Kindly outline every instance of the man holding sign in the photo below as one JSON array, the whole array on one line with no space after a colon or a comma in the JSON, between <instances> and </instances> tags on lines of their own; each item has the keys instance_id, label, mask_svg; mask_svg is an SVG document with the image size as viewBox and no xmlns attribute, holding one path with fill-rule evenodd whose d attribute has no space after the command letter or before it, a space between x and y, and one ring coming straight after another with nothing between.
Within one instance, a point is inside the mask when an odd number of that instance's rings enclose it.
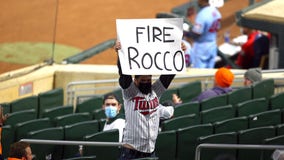
<instances>
[{"instance_id":1,"label":"man holding sign","mask_svg":"<svg viewBox=\"0 0 284 160\"><path fill-rule=\"evenodd\" d=\"M116 51L118 51L119 58L118 62L119 82L120 85L123 90L123 94L126 124L123 135L123 141L124 145L121 149L121 153L120 160L126 160L147 157L155 157L155 151L154 153L156 139L158 134L159 122L160 117L171 117L173 113L170 108L159 106L159 98L166 90L175 76L175 74L184 71L185 65L183 56L185 47L181 42L182 38L182 19L151 19L147 20L143 20L117 20L118 41L115 46ZM152 75L149 74L163 74L152 85ZM135 75L133 81L131 75Z\"/></svg>"}]
</instances>

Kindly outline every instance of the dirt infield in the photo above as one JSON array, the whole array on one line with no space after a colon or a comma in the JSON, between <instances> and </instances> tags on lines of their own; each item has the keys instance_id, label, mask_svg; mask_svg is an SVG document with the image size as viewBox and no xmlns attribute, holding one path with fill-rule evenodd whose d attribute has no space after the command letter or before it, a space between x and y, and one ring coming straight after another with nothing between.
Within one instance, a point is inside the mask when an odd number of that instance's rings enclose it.
<instances>
[{"instance_id":1,"label":"dirt infield","mask_svg":"<svg viewBox=\"0 0 284 160\"><path fill-rule=\"evenodd\" d=\"M172 8L173 8L189 1L183 0L157 0L154 2L151 0L136 1L124 0L105 0L101 1L97 0L86 0L82 1L74 0L45 0L41 1L35 0L8 0L10 1L0 2L1 13L0 16L0 31L1 35L0 39L0 43L8 43L21 41L34 42L51 42L55 41L57 43L76 47L84 50L102 42L116 37L115 19L132 18L155 18L157 12L170 12ZM238 0L228 0L225 5L220 10L223 16L222 23L223 27L218 36L218 42L221 43L223 39L222 35L224 31L229 29L231 32L231 36L235 36L239 34L239 29L235 24L234 13L242 8L246 7L249 3L242 3ZM96 64L115 64L116 60L113 50L109 49L101 54L95 56L81 63ZM9 71L17 69L26 66L21 64L8 64L4 62L0 62L0 74ZM58 10L55 9L58 1ZM58 16L55 15L56 11L58 12Z\"/></svg>"}]
</instances>

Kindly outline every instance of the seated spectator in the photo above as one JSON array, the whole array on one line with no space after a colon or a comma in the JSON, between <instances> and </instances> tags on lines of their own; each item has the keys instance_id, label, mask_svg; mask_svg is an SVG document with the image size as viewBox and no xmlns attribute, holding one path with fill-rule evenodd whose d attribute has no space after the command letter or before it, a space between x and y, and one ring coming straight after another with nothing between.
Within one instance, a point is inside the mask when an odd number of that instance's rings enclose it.
<instances>
[{"instance_id":1,"label":"seated spectator","mask_svg":"<svg viewBox=\"0 0 284 160\"><path fill-rule=\"evenodd\" d=\"M114 129L118 129L119 131L119 142L123 141L122 140L123 130L125 126L125 119L121 116L123 115L119 114L121 108L121 104L118 99L116 95L111 93L112 94L106 94L104 98L102 107L105 111L106 118L106 122L104 126L103 131Z\"/></svg>"},{"instance_id":2,"label":"seated spectator","mask_svg":"<svg viewBox=\"0 0 284 160\"><path fill-rule=\"evenodd\" d=\"M249 86L256 82L258 82L262 80L262 73L260 68L251 68L247 70L244 75L244 86Z\"/></svg>"},{"instance_id":3,"label":"seated spectator","mask_svg":"<svg viewBox=\"0 0 284 160\"><path fill-rule=\"evenodd\" d=\"M29 143L25 142L16 142L12 144L11 143L9 154L8 160L32 160L33 158L32 151Z\"/></svg>"},{"instance_id":4,"label":"seated spectator","mask_svg":"<svg viewBox=\"0 0 284 160\"><path fill-rule=\"evenodd\" d=\"M227 93L232 91L231 85L234 79L234 75L229 69L222 67L223 68L219 68L215 74L214 87L203 92L198 96L191 101L199 101L199 102L205 99L213 97Z\"/></svg>"}]
</instances>

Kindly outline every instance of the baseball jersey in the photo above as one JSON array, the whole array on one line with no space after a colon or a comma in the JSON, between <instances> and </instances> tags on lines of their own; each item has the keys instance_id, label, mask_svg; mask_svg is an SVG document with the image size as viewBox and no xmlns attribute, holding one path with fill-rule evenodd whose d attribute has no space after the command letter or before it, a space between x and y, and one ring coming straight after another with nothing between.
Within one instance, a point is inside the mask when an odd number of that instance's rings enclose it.
<instances>
[{"instance_id":1,"label":"baseball jersey","mask_svg":"<svg viewBox=\"0 0 284 160\"><path fill-rule=\"evenodd\" d=\"M191 54L192 66L195 68L214 68L215 62L215 58L217 54L217 44L216 42L217 32L220 28L220 23L221 15L219 11L214 7L210 6L204 6L198 13L196 17L194 26L192 30L192 32L200 36L194 38L194 42Z\"/></svg>"},{"instance_id":2,"label":"baseball jersey","mask_svg":"<svg viewBox=\"0 0 284 160\"><path fill-rule=\"evenodd\" d=\"M151 93L143 94L134 83L131 75L123 75L121 69L120 62L119 59L117 63L119 76L119 83L122 89L124 103L125 117L125 129L124 127L122 142L131 146L136 150L142 152L148 153L152 153L155 148L155 144L158 133L159 127L159 121L160 117L158 109L159 103L159 98L166 90L175 76L176 75L161 75L158 80L153 83Z\"/></svg>"},{"instance_id":3,"label":"baseball jersey","mask_svg":"<svg viewBox=\"0 0 284 160\"><path fill-rule=\"evenodd\" d=\"M159 104L159 99L158 99L161 95L166 89L158 79L152 86L153 89L152 92L146 95L141 93L139 89L132 82L129 88L123 90L124 105L125 113L126 123L123 136L123 142L130 145L139 151L149 153L153 152L155 147L155 142L158 134L159 126L159 112L157 111Z\"/></svg>"},{"instance_id":4,"label":"baseball jersey","mask_svg":"<svg viewBox=\"0 0 284 160\"><path fill-rule=\"evenodd\" d=\"M210 6L205 6L199 11L196 17L194 26L192 30L195 33L200 35L196 40L195 38L195 42L209 42L216 41L217 33L221 26L220 22L221 18L221 15L217 8Z\"/></svg>"}]
</instances>

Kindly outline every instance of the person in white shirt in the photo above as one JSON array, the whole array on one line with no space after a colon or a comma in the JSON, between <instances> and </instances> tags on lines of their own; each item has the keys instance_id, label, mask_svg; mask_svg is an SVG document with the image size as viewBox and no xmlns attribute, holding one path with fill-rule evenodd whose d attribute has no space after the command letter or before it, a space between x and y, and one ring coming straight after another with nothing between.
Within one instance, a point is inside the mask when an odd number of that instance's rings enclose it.
<instances>
[{"instance_id":1,"label":"person in white shirt","mask_svg":"<svg viewBox=\"0 0 284 160\"><path fill-rule=\"evenodd\" d=\"M114 129L118 129L119 131L119 142L123 141L122 140L123 131L125 126L125 120L123 116L119 113L121 108L121 104L115 94L110 93L110 94L105 95L103 102L102 108L105 110L106 120L106 122L104 126L103 131Z\"/></svg>"}]
</instances>

